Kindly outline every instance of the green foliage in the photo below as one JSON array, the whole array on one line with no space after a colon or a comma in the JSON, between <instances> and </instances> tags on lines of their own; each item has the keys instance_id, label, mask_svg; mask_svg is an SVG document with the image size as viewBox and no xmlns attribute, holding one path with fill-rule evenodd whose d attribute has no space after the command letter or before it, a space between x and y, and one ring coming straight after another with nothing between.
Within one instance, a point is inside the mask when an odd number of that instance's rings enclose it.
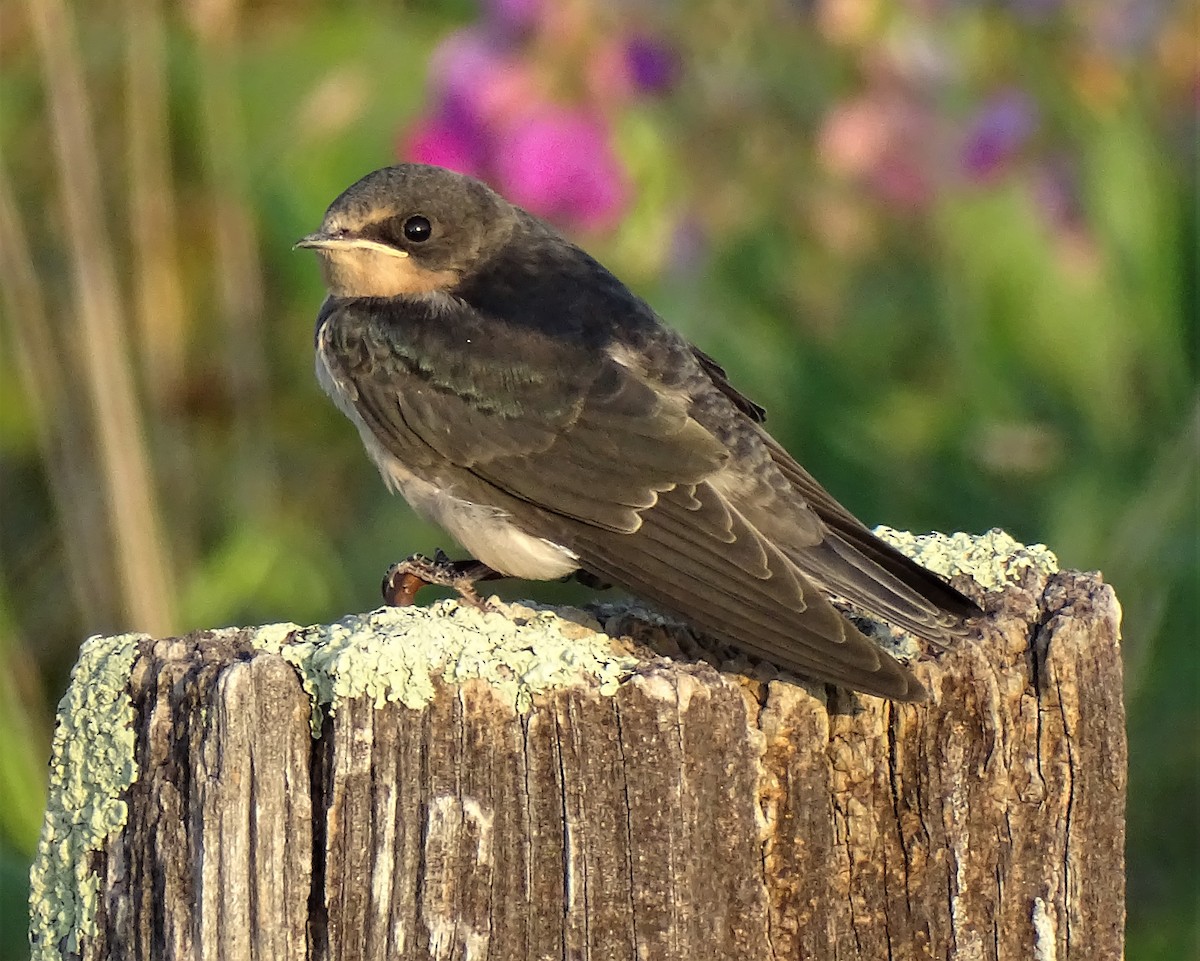
<instances>
[{"instance_id":1,"label":"green foliage","mask_svg":"<svg viewBox=\"0 0 1200 961\"><path fill-rule=\"evenodd\" d=\"M29 888L29 856L6 849L0 849L0 900L3 922L0 926L0 961L25 961L29 956L29 946L26 933L27 925L27 914L25 907L28 902Z\"/></svg>"},{"instance_id":2,"label":"green foliage","mask_svg":"<svg viewBox=\"0 0 1200 961\"><path fill-rule=\"evenodd\" d=\"M0 807L0 846L27 858L35 850L41 824L40 813L45 804L44 767L43 748L46 742L47 732L43 714L36 708L32 659L27 648L15 645L16 635L8 616L7 600L0 594L0 736L4 736L6 748L0 752L0 797L5 801Z\"/></svg>"}]
</instances>

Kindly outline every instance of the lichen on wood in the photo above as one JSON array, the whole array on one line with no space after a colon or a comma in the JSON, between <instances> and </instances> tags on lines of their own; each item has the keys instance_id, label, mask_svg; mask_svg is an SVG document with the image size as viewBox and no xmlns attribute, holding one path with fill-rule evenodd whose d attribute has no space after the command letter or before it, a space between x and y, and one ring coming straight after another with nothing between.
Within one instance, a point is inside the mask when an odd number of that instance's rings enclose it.
<instances>
[{"instance_id":1,"label":"lichen on wood","mask_svg":"<svg viewBox=\"0 0 1200 961\"><path fill-rule=\"evenodd\" d=\"M671 618L619 603L558 613L519 603L486 615L454 604L358 615L323 628L277 625L159 640L141 637L88 642L64 703L53 766L60 772L35 873L34 945L37 958L576 958L1119 958L1123 923L1124 731L1120 692L1119 607L1099 576L1055 571L1040 550L1000 555L994 533L988 557L962 549L963 560L997 587L987 592L960 578L989 611L980 635L913 665L932 700L902 706L805 682L712 647ZM88 811L104 811L91 834L80 829ZM945 550L946 541L925 541L920 550Z\"/></svg>"}]
</instances>

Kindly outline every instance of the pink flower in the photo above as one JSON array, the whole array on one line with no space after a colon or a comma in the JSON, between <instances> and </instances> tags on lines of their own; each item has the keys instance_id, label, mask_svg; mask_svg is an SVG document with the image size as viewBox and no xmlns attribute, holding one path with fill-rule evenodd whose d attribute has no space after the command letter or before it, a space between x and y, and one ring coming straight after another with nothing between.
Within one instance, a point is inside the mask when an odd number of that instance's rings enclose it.
<instances>
[{"instance_id":1,"label":"pink flower","mask_svg":"<svg viewBox=\"0 0 1200 961\"><path fill-rule=\"evenodd\" d=\"M478 177L485 175L487 160L487 133L473 116L453 101L446 101L438 111L417 121L408 131L400 147L400 153L403 158L414 162L437 165L462 173Z\"/></svg>"},{"instance_id":2,"label":"pink flower","mask_svg":"<svg viewBox=\"0 0 1200 961\"><path fill-rule=\"evenodd\" d=\"M932 200L937 138L930 114L919 104L901 96L869 94L838 106L827 116L819 134L818 153L825 166L840 176L868 184L875 195L886 204L906 209L918 209Z\"/></svg>"},{"instance_id":3,"label":"pink flower","mask_svg":"<svg viewBox=\"0 0 1200 961\"><path fill-rule=\"evenodd\" d=\"M584 111L548 106L515 124L497 145L495 161L498 187L509 199L536 214L565 225L595 230L613 225L627 203L628 191L623 171L609 144L607 127L601 119Z\"/></svg>"},{"instance_id":4,"label":"pink flower","mask_svg":"<svg viewBox=\"0 0 1200 961\"><path fill-rule=\"evenodd\" d=\"M551 103L532 61L520 57L520 45L475 26L453 34L440 45L429 64L432 108L409 128L398 147L404 158L445 167L489 181L514 202L566 227L597 229L613 225L628 202L628 191L623 168L610 145L610 131L595 103L606 99L594 90L590 105L567 107ZM623 44L611 44L611 63L627 92L633 82ZM503 5L497 2L491 16L517 16L520 10L544 9L532 0L524 7L515 0Z\"/></svg>"},{"instance_id":5,"label":"pink flower","mask_svg":"<svg viewBox=\"0 0 1200 961\"><path fill-rule=\"evenodd\" d=\"M530 65L514 56L503 43L476 28L468 28L455 33L442 42L430 58L430 85L436 98L453 101L487 125L504 122L525 110L530 103L541 99L536 78Z\"/></svg>"},{"instance_id":6,"label":"pink flower","mask_svg":"<svg viewBox=\"0 0 1200 961\"><path fill-rule=\"evenodd\" d=\"M624 45L612 39L597 46L583 65L588 94L593 102L613 106L621 105L631 99L635 90Z\"/></svg>"},{"instance_id":7,"label":"pink flower","mask_svg":"<svg viewBox=\"0 0 1200 961\"><path fill-rule=\"evenodd\" d=\"M894 109L872 97L866 96L836 106L826 117L819 134L818 153L826 167L838 174L849 177L865 176L878 165L895 138Z\"/></svg>"},{"instance_id":8,"label":"pink flower","mask_svg":"<svg viewBox=\"0 0 1200 961\"><path fill-rule=\"evenodd\" d=\"M597 46L585 67L589 90L596 99L603 103L620 103L636 97L654 97L666 94L676 85L680 71L679 59L667 44L647 34L631 34L612 38Z\"/></svg>"}]
</instances>

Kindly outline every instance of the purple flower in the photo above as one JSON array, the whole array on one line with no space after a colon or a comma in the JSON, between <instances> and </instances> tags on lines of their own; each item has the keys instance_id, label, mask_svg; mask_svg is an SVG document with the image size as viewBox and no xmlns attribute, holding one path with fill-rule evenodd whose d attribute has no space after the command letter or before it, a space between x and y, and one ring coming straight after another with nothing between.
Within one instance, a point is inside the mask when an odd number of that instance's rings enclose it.
<instances>
[{"instance_id":1,"label":"purple flower","mask_svg":"<svg viewBox=\"0 0 1200 961\"><path fill-rule=\"evenodd\" d=\"M992 180L1017 156L1036 131L1038 124L1036 106L1027 95L1020 91L1010 90L996 96L984 104L972 122L962 150L962 166L971 178L980 181Z\"/></svg>"},{"instance_id":2,"label":"purple flower","mask_svg":"<svg viewBox=\"0 0 1200 961\"><path fill-rule=\"evenodd\" d=\"M519 59L493 37L478 29L470 28L453 33L441 43L432 55L430 63L430 85L435 97L456 102L483 122L489 123L503 119L523 109L529 100L537 98L537 81L529 64Z\"/></svg>"},{"instance_id":3,"label":"purple flower","mask_svg":"<svg viewBox=\"0 0 1200 961\"><path fill-rule=\"evenodd\" d=\"M476 116L458 100L451 98L444 101L436 112L417 121L408 131L400 147L400 154L407 160L441 166L467 175L480 176L485 174L489 146L487 132Z\"/></svg>"},{"instance_id":4,"label":"purple flower","mask_svg":"<svg viewBox=\"0 0 1200 961\"><path fill-rule=\"evenodd\" d=\"M628 192L623 167L611 149L609 128L596 104L608 101L593 92L590 106L561 107L549 101L535 63L520 55L520 46L484 28L474 27L456 32L440 44L430 63L430 92L433 108L411 126L398 149L408 159L442 166L490 181L513 201L565 226L596 230L613 224L626 204ZM543 9L543 1L491 0L489 18L512 23ZM627 91L632 79L623 44L613 44L611 60ZM645 74L649 82L663 82L665 66Z\"/></svg>"},{"instance_id":5,"label":"purple flower","mask_svg":"<svg viewBox=\"0 0 1200 961\"><path fill-rule=\"evenodd\" d=\"M495 157L498 186L509 199L539 215L565 225L596 229L612 225L627 203L627 190L622 169L610 146L607 127L600 118L583 111L547 106L516 123L504 136Z\"/></svg>"},{"instance_id":6,"label":"purple flower","mask_svg":"<svg viewBox=\"0 0 1200 961\"><path fill-rule=\"evenodd\" d=\"M501 70L508 59L506 51L482 29L472 27L454 32L441 41L431 55L429 65L430 86L437 90L452 95L463 96Z\"/></svg>"},{"instance_id":7,"label":"purple flower","mask_svg":"<svg viewBox=\"0 0 1200 961\"><path fill-rule=\"evenodd\" d=\"M503 132L537 97L532 72L492 36L477 28L469 28L450 35L436 49L430 61L430 82L433 110L411 126L399 146L399 153L407 159L437 165L476 176L486 177L490 169L490 157L493 146Z\"/></svg>"},{"instance_id":8,"label":"purple flower","mask_svg":"<svg viewBox=\"0 0 1200 961\"><path fill-rule=\"evenodd\" d=\"M627 66L634 88L644 93L659 94L669 91L677 82L679 71L679 61L675 54L665 43L646 35L635 35L628 40L624 49Z\"/></svg>"}]
</instances>

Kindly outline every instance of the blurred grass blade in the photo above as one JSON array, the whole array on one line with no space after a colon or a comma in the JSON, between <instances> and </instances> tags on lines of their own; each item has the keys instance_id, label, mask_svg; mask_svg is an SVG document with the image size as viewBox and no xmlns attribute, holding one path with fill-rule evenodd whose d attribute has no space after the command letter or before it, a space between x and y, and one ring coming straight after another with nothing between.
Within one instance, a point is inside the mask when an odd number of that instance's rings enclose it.
<instances>
[{"instance_id":1,"label":"blurred grass blade","mask_svg":"<svg viewBox=\"0 0 1200 961\"><path fill-rule=\"evenodd\" d=\"M37 703L41 692L29 646L18 637L8 598L0 589L0 742L6 746L0 753L0 797L5 800L0 806L0 839L26 856L31 856L36 849L46 797L47 759L42 752L49 738L49 720L46 705Z\"/></svg>"},{"instance_id":2,"label":"blurred grass blade","mask_svg":"<svg viewBox=\"0 0 1200 961\"><path fill-rule=\"evenodd\" d=\"M165 551L152 478L130 365L113 253L104 224L99 157L96 151L74 27L63 0L29 0L27 5L46 89L74 286L75 312L82 344L83 380L95 419L105 495L111 515L123 606L129 626L164 636L172 631L174 598L169 558Z\"/></svg>"},{"instance_id":3,"label":"blurred grass blade","mask_svg":"<svg viewBox=\"0 0 1200 961\"><path fill-rule=\"evenodd\" d=\"M125 0L126 69L126 103L129 211L135 268L134 275L139 358L149 394L160 414L182 379L185 362L186 336L183 285L178 257L176 204L171 171L171 143L167 101L166 34L160 0Z\"/></svg>"},{"instance_id":4,"label":"blurred grass blade","mask_svg":"<svg viewBox=\"0 0 1200 961\"><path fill-rule=\"evenodd\" d=\"M198 38L204 66L199 75L202 124L201 130L215 244L214 271L220 295L222 339L227 348L224 357L234 417L236 490L248 514L269 510L278 499L278 475L270 438L264 435L263 424L269 421L269 368L265 340L265 297L262 265L248 174L250 163L245 141L241 97L235 61L239 32L240 0L224 0L190 8L192 27Z\"/></svg>"},{"instance_id":5,"label":"blurred grass blade","mask_svg":"<svg viewBox=\"0 0 1200 961\"><path fill-rule=\"evenodd\" d=\"M86 429L68 409L72 399L66 389L69 377L64 367L66 352L54 341L45 303L6 167L0 162L0 291L3 297L3 328L15 359L54 507L59 536L65 556L66 581L80 615L101 624L117 623L114 596L115 577L102 508L89 482L95 472Z\"/></svg>"}]
</instances>

